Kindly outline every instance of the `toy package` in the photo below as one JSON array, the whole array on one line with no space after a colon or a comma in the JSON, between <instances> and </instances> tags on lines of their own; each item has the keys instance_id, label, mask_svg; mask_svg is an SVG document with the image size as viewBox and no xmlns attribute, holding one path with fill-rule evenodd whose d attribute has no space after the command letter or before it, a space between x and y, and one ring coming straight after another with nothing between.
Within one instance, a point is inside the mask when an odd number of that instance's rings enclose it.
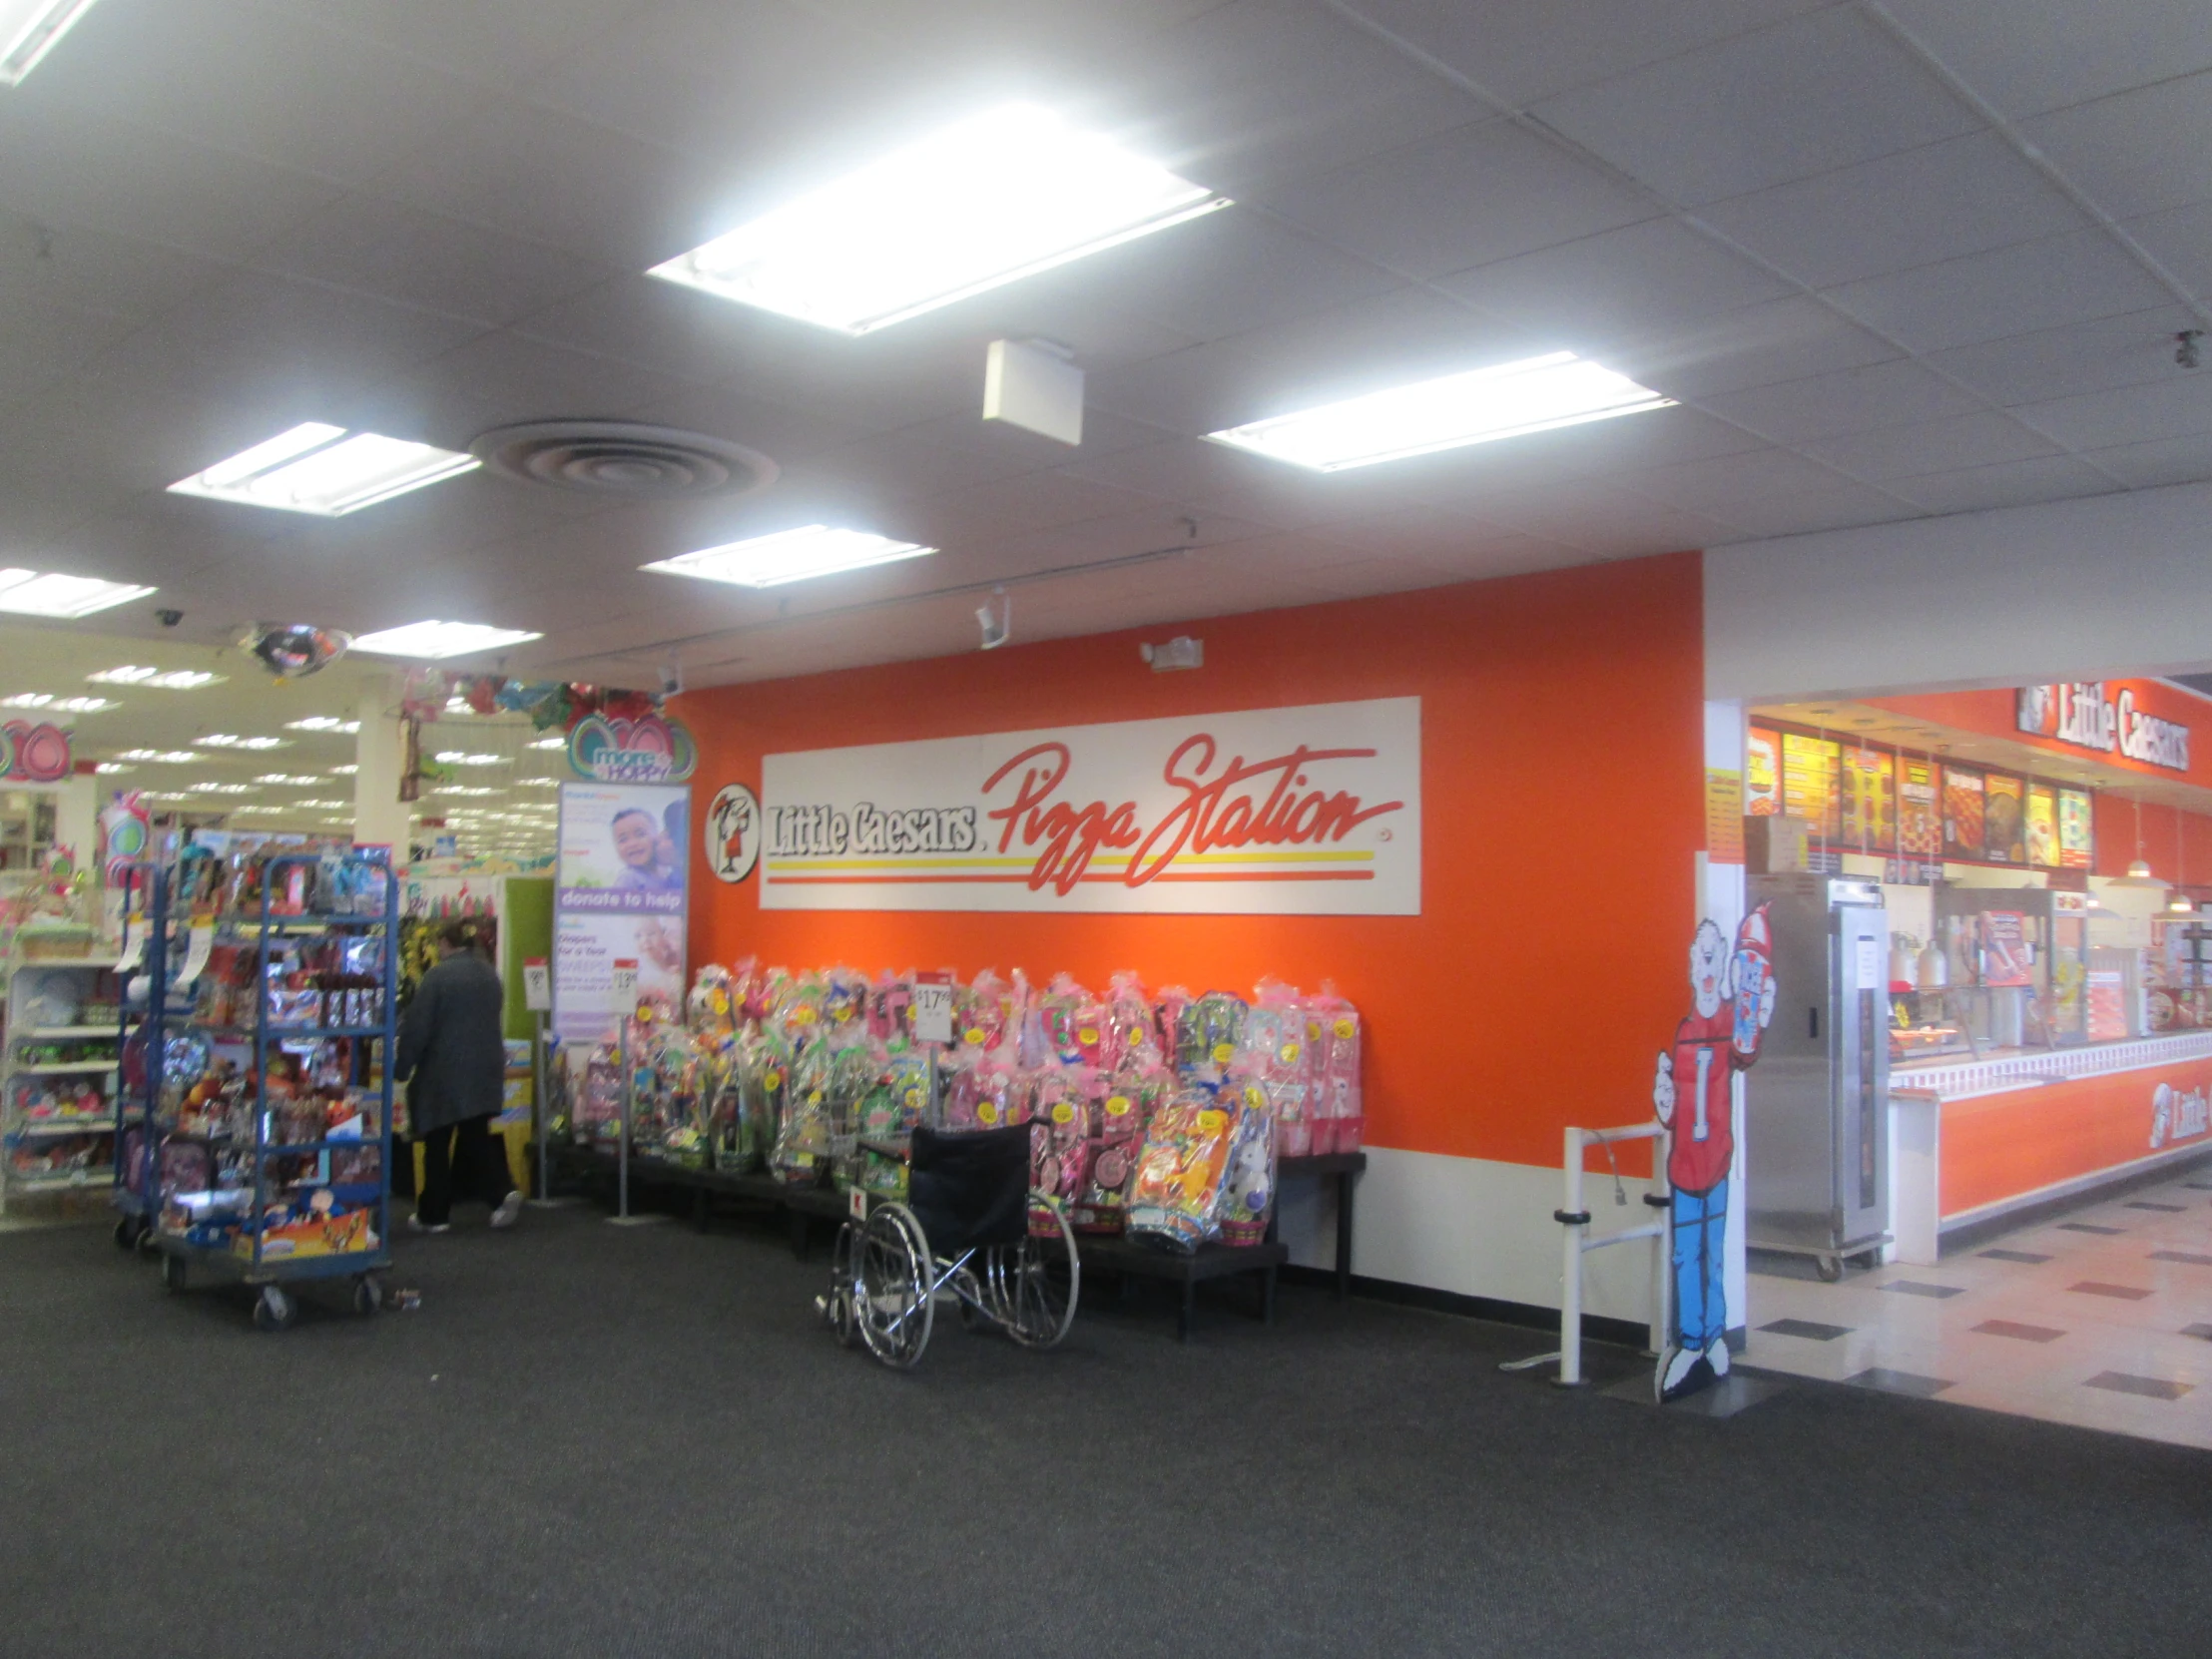
<instances>
[{"instance_id":1,"label":"toy package","mask_svg":"<svg viewBox=\"0 0 2212 1659\"><path fill-rule=\"evenodd\" d=\"M1036 1081L1031 1117L1031 1191L1072 1206L1085 1186L1089 1159L1088 1076L1055 1070L1041 1074Z\"/></svg>"},{"instance_id":2,"label":"toy package","mask_svg":"<svg viewBox=\"0 0 2212 1659\"><path fill-rule=\"evenodd\" d=\"M1127 1191L1126 1230L1131 1238L1186 1254L1218 1236L1230 1154L1243 1108L1238 1103L1222 1103L1206 1088L1187 1088L1157 1112L1148 1129Z\"/></svg>"},{"instance_id":3,"label":"toy package","mask_svg":"<svg viewBox=\"0 0 2212 1659\"><path fill-rule=\"evenodd\" d=\"M1362 1035L1359 1011L1325 980L1322 994L1307 1004L1309 1103L1313 1124L1312 1151L1318 1155L1359 1150L1364 1137L1364 1101L1362 1087Z\"/></svg>"},{"instance_id":4,"label":"toy package","mask_svg":"<svg viewBox=\"0 0 2212 1659\"><path fill-rule=\"evenodd\" d=\"M1126 1218L1127 1189L1151 1117L1172 1086L1172 1076L1156 1066L1149 1069L1129 1067L1111 1078L1102 1077L1102 1093L1089 1126L1082 1187L1070 1207L1070 1221L1077 1231L1095 1234L1122 1233Z\"/></svg>"},{"instance_id":5,"label":"toy package","mask_svg":"<svg viewBox=\"0 0 2212 1659\"><path fill-rule=\"evenodd\" d=\"M834 1134L830 1097L832 1058L827 1042L818 1037L801 1049L794 1064L782 1119L771 1156L771 1170L790 1185L809 1186L818 1185L830 1168Z\"/></svg>"},{"instance_id":6,"label":"toy package","mask_svg":"<svg viewBox=\"0 0 2212 1659\"><path fill-rule=\"evenodd\" d=\"M1244 1109L1238 1112L1229 1150L1227 1175L1221 1210L1221 1232L1224 1242L1233 1245L1255 1244L1265 1240L1272 1217L1275 1183L1274 1123L1259 1085L1247 1085Z\"/></svg>"}]
</instances>

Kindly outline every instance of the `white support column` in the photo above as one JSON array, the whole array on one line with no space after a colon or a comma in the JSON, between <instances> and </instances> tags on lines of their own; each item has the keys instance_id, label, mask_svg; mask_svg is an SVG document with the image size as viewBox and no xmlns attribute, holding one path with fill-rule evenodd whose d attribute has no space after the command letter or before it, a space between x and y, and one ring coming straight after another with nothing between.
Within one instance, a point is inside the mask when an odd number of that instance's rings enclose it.
<instances>
[{"instance_id":1,"label":"white support column","mask_svg":"<svg viewBox=\"0 0 2212 1659\"><path fill-rule=\"evenodd\" d=\"M55 843L70 848L80 868L91 867L99 852L97 821L100 801L99 780L89 772L73 775L54 786L56 818Z\"/></svg>"},{"instance_id":2,"label":"white support column","mask_svg":"<svg viewBox=\"0 0 2212 1659\"><path fill-rule=\"evenodd\" d=\"M405 753L403 726L396 713L400 702L400 684L394 679L366 681L362 687L356 753L354 838L361 844L390 844L395 865L404 866L408 859L411 805L397 799Z\"/></svg>"}]
</instances>

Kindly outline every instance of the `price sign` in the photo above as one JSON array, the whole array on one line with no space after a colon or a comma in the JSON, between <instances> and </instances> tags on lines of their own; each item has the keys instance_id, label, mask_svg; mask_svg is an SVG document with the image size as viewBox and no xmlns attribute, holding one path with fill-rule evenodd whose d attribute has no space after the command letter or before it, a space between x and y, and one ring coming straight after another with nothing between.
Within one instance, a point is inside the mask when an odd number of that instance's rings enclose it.
<instances>
[{"instance_id":1,"label":"price sign","mask_svg":"<svg viewBox=\"0 0 2212 1659\"><path fill-rule=\"evenodd\" d=\"M915 1040L926 1043L949 1044L952 1040L953 987L948 973L938 972L918 975L913 987L909 1016Z\"/></svg>"},{"instance_id":2,"label":"price sign","mask_svg":"<svg viewBox=\"0 0 2212 1659\"><path fill-rule=\"evenodd\" d=\"M616 1010L626 1014L635 1000L639 981L639 961L634 958L615 958L611 964L610 991Z\"/></svg>"},{"instance_id":3,"label":"price sign","mask_svg":"<svg viewBox=\"0 0 2212 1659\"><path fill-rule=\"evenodd\" d=\"M524 961L523 974L525 1009L534 1012L549 1011L551 1007L551 983L549 963L546 958L529 958Z\"/></svg>"}]
</instances>

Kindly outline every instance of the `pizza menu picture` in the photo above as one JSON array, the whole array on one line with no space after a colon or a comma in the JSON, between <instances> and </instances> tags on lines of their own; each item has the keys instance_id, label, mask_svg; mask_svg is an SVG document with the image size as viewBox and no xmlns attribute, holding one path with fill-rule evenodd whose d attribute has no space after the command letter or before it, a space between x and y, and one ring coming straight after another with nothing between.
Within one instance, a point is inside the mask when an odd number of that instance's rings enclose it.
<instances>
[{"instance_id":1,"label":"pizza menu picture","mask_svg":"<svg viewBox=\"0 0 2212 1659\"><path fill-rule=\"evenodd\" d=\"M1936 764L1929 761L1900 758L1898 843L1902 855L1937 858L1943 850Z\"/></svg>"},{"instance_id":2,"label":"pizza menu picture","mask_svg":"<svg viewBox=\"0 0 2212 1659\"><path fill-rule=\"evenodd\" d=\"M1946 857L1979 861L1984 855L1984 776L1979 770L1946 765L1942 767L1943 786L1942 803L1944 853Z\"/></svg>"},{"instance_id":3,"label":"pizza menu picture","mask_svg":"<svg viewBox=\"0 0 2212 1659\"><path fill-rule=\"evenodd\" d=\"M2022 863L2026 861L2024 780L2017 776L1991 772L1984 777L1983 822L1985 856L1992 861Z\"/></svg>"}]
</instances>

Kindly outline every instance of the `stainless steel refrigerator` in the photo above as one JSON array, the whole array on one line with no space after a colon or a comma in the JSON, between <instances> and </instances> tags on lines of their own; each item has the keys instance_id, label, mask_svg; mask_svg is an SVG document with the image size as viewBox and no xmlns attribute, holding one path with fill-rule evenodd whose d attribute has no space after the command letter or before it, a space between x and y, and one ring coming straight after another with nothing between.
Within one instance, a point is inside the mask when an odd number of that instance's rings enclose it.
<instances>
[{"instance_id":1,"label":"stainless steel refrigerator","mask_svg":"<svg viewBox=\"0 0 2212 1659\"><path fill-rule=\"evenodd\" d=\"M1748 902L1768 904L1778 1002L1758 1060L1747 1074L1745 1143L1747 1244L1752 1248L1812 1256L1825 1279L1841 1277L1843 1260L1888 1243L1889 937L1880 884L1872 881L1801 874L1749 876Z\"/></svg>"}]
</instances>

